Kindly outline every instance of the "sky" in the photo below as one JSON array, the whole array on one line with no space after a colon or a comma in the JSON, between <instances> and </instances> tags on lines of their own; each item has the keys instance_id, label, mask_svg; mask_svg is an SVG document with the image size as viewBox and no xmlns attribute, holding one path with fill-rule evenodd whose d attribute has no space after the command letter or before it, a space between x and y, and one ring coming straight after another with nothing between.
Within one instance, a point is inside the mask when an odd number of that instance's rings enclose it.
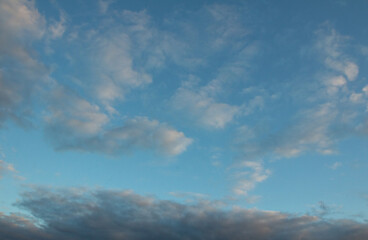
<instances>
[{"instance_id":1,"label":"sky","mask_svg":"<svg viewBox=\"0 0 368 240\"><path fill-rule=\"evenodd\" d=\"M44 0L0 0L0 237L7 240L22 239L58 240L69 239L292 239L368 239L368 79L368 30L365 26L367 21L368 2L364 0L293 1L289 0L231 1L199 0L194 1Z\"/></svg>"}]
</instances>

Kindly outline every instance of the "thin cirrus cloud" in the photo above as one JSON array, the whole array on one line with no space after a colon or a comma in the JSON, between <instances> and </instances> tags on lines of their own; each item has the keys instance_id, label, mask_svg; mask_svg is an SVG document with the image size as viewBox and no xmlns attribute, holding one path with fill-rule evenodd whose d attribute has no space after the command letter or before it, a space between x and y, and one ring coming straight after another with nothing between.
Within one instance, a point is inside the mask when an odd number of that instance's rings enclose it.
<instances>
[{"instance_id":1,"label":"thin cirrus cloud","mask_svg":"<svg viewBox=\"0 0 368 240\"><path fill-rule=\"evenodd\" d=\"M150 197L142 196L129 191L92 190L75 188L71 189L52 190L45 188L35 188L23 194L17 205L31 214L32 219L16 215L0 215L0 235L6 239L41 239L57 240L70 239L135 239L256 239L283 239L290 240L303 239L365 239L368 235L368 225L349 220L323 220L314 216L297 216L271 211L265 211L235 207L230 210L223 210L215 204L208 201L185 205L170 201L163 201Z\"/></svg>"}]
</instances>

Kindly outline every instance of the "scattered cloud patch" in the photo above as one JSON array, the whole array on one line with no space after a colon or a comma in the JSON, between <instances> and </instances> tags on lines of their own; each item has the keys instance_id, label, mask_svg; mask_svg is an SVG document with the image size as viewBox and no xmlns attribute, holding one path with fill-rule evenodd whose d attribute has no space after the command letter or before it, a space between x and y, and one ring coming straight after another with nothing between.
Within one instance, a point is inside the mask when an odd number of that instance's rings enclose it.
<instances>
[{"instance_id":1,"label":"scattered cloud patch","mask_svg":"<svg viewBox=\"0 0 368 240\"><path fill-rule=\"evenodd\" d=\"M322 104L314 109L310 109L300 113L299 120L295 123L282 130L264 137L259 138L260 133L256 132L259 130L244 126L238 129L238 138L237 142L246 157L254 158L266 155L271 153L278 157L294 157L299 155L305 151L316 151L323 154L329 154L334 153L333 144L334 146L334 132L331 128L331 125L337 113L334 105L328 104Z\"/></svg>"},{"instance_id":2,"label":"scattered cloud patch","mask_svg":"<svg viewBox=\"0 0 368 240\"><path fill-rule=\"evenodd\" d=\"M336 162L329 166L330 169L335 170L343 165L342 164L341 162Z\"/></svg>"},{"instance_id":3,"label":"scattered cloud patch","mask_svg":"<svg viewBox=\"0 0 368 240\"><path fill-rule=\"evenodd\" d=\"M13 165L4 161L5 160L0 160L0 180L5 174L10 172L15 173L16 171Z\"/></svg>"},{"instance_id":4,"label":"scattered cloud patch","mask_svg":"<svg viewBox=\"0 0 368 240\"><path fill-rule=\"evenodd\" d=\"M98 3L99 9L101 14L106 14L110 6L114 1L115 0L99 0Z\"/></svg>"},{"instance_id":5,"label":"scattered cloud patch","mask_svg":"<svg viewBox=\"0 0 368 240\"><path fill-rule=\"evenodd\" d=\"M48 29L50 38L52 39L56 39L61 38L64 34L66 30L66 17L64 13L62 12L61 11L59 21L55 21L51 24L49 25Z\"/></svg>"},{"instance_id":6,"label":"scattered cloud patch","mask_svg":"<svg viewBox=\"0 0 368 240\"><path fill-rule=\"evenodd\" d=\"M185 151L187 147L191 144L192 139L185 137L184 133L178 131L163 123L143 117L138 117L125 120L123 124L119 125L109 126L110 118L97 106L80 97L75 93L63 87L58 87L55 91L51 93L49 110L50 114L45 117L46 127L46 133L57 150L75 150L91 152L100 152L110 154L115 154L131 152L137 149L149 149L169 155L177 155Z\"/></svg>"},{"instance_id":7,"label":"scattered cloud patch","mask_svg":"<svg viewBox=\"0 0 368 240\"><path fill-rule=\"evenodd\" d=\"M327 24L329 26L323 25L316 33L315 44L310 48L316 50L314 57L321 60L318 70L313 78L313 85L315 89L305 100L304 105L308 107L299 106L297 112L288 121L288 123L274 131L272 130L265 131L256 127L247 126L246 133L239 127L235 143L240 146L245 156L252 159L266 155L270 155L276 158L285 157L296 157L307 151L317 152L325 155L337 153L336 144L343 138L354 135L360 135L358 128L364 129L364 117L362 109L366 103L364 87L356 91L351 82L358 78L359 72L359 66L348 53L347 48L348 48L349 38L340 34L334 29ZM261 98L257 102L260 108L264 106ZM247 88L243 93L247 93L253 89Z\"/></svg>"},{"instance_id":8,"label":"scattered cloud patch","mask_svg":"<svg viewBox=\"0 0 368 240\"><path fill-rule=\"evenodd\" d=\"M123 100L127 92L131 89L143 86L152 82L152 77L142 69L141 70L133 68L133 57L131 56L132 46L132 40L128 33L120 32L113 32L104 37L99 37L96 43L93 44L96 53L94 54L97 61L95 64L95 70L99 78L96 84L96 95L101 101L107 104L116 100Z\"/></svg>"},{"instance_id":9,"label":"scattered cloud patch","mask_svg":"<svg viewBox=\"0 0 368 240\"><path fill-rule=\"evenodd\" d=\"M217 102L215 99L210 96L206 87L200 89L199 91L192 87L185 87L189 85L187 82L184 86L180 87L177 91L173 97L172 103L175 109L181 110L188 113L190 117L194 117L199 124L213 128L218 129L224 128L227 124L231 122L236 115L240 110L238 106L234 106L229 104Z\"/></svg>"},{"instance_id":10,"label":"scattered cloud patch","mask_svg":"<svg viewBox=\"0 0 368 240\"><path fill-rule=\"evenodd\" d=\"M233 187L233 191L236 195L243 196L248 196L249 192L250 191L254 189L258 183L260 183L264 181L271 175L271 171L269 169L265 169L262 163L261 162L251 161L245 161L241 163L240 162L239 168L237 168L237 173L236 171L235 176L237 180L237 182L234 188ZM241 170L239 170L240 167Z\"/></svg>"}]
</instances>

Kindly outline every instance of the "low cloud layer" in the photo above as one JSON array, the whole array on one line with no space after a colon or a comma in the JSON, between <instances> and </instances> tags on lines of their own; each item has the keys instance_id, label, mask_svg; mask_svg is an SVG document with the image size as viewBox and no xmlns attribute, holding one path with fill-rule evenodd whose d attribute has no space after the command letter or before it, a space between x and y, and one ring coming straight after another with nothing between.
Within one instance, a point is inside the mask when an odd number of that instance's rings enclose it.
<instances>
[{"instance_id":1,"label":"low cloud layer","mask_svg":"<svg viewBox=\"0 0 368 240\"><path fill-rule=\"evenodd\" d=\"M17 205L32 214L37 221L14 215L0 215L0 233L2 239L13 240L17 239L60 240L66 239L83 240L105 239L109 240L122 239L252 239L281 239L285 240L300 239L321 239L325 240L334 239L366 239L368 235L368 225L347 220L324 220L311 216L297 216L275 212L237 208L230 210L221 210L214 204L210 202L204 202L191 205L186 205L168 201L162 201L154 198L141 196L129 191L110 191L102 190L90 191L82 189L66 189L55 191L39 188L25 193Z\"/></svg>"}]
</instances>

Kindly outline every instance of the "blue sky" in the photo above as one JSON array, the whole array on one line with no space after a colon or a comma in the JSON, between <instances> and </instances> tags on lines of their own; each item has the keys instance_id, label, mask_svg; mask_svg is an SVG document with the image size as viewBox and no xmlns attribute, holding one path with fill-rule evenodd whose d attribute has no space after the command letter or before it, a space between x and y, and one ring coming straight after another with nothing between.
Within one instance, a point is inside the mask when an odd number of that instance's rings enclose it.
<instances>
[{"instance_id":1,"label":"blue sky","mask_svg":"<svg viewBox=\"0 0 368 240\"><path fill-rule=\"evenodd\" d=\"M62 204L78 197L86 205L94 203L108 214L115 211L100 202L119 200L114 197L119 196L130 206L140 206L143 200L147 212L156 213L158 207L169 203L196 212L206 209L216 215L225 212L224 218L232 222L236 214L244 213L244 221L256 221L255 217L280 220L288 217L298 222L327 224L342 229L353 227L366 234L367 208L368 104L368 84L366 67L368 63L368 32L366 28L368 5L366 1L110 1L2 0L0 6L0 231L11 223L13 228L34 234L40 239L58 221L47 214L34 206L43 202L46 208L59 209L77 207ZM47 197L59 200L60 205L48 206ZM64 220L83 221L71 213ZM23 227L13 222L26 221L32 228ZM326 230L317 229L307 233L312 236ZM272 234L276 238L282 236L277 228ZM164 220L172 220L171 209L167 215ZM38 221L46 225L39 229ZM119 239L120 233L110 239ZM9 239L16 239L10 232Z\"/></svg>"}]
</instances>

